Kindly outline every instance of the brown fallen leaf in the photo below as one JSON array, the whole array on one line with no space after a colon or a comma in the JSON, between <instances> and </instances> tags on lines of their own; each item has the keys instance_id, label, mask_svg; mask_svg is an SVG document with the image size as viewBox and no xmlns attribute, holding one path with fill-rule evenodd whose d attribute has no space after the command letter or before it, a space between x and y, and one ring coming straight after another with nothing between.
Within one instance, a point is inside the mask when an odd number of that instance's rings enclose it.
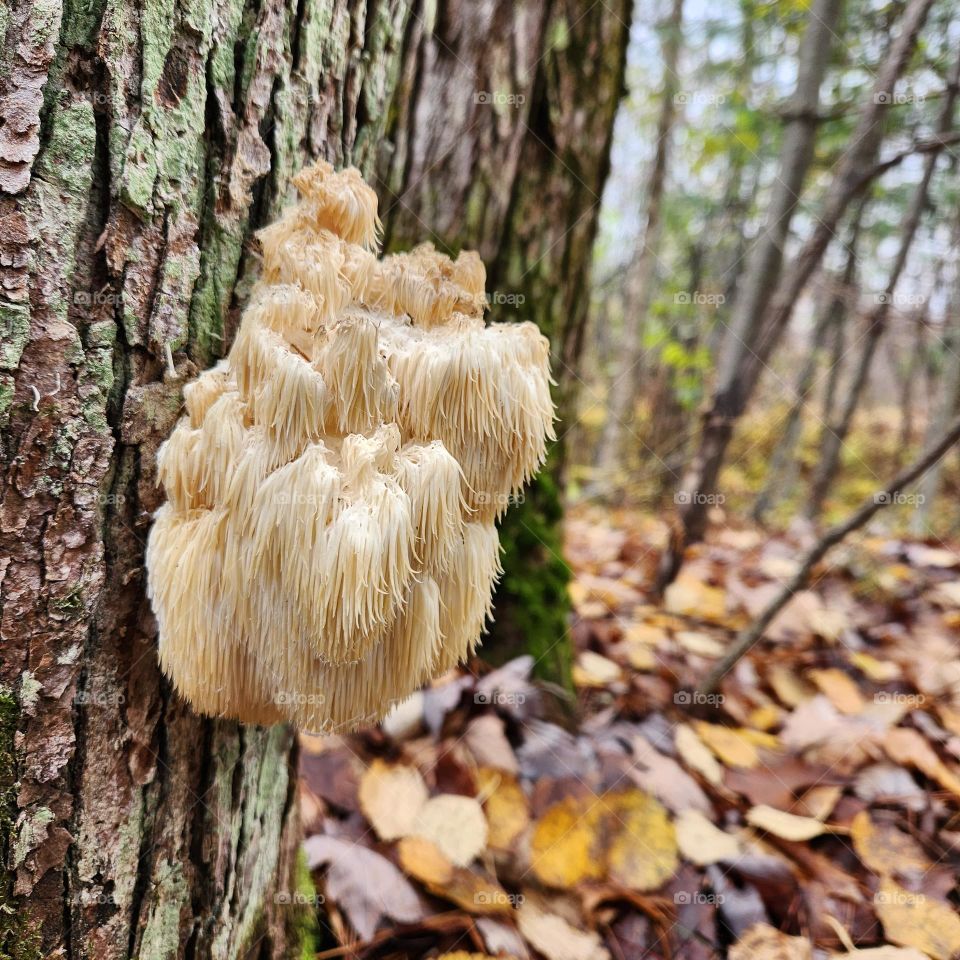
<instances>
[{"instance_id":1,"label":"brown fallen leaf","mask_svg":"<svg viewBox=\"0 0 960 960\"><path fill-rule=\"evenodd\" d=\"M391 841L410 833L418 815L428 799L428 789L419 771L413 767L402 765L390 765L377 758L364 773L359 785L359 799L362 812L382 840Z\"/></svg>"},{"instance_id":2,"label":"brown fallen leaf","mask_svg":"<svg viewBox=\"0 0 960 960\"><path fill-rule=\"evenodd\" d=\"M502 718L493 714L486 714L470 720L464 738L464 742L478 765L502 770L515 775L519 773L519 764L505 732L505 726Z\"/></svg>"},{"instance_id":3,"label":"brown fallen leaf","mask_svg":"<svg viewBox=\"0 0 960 960\"><path fill-rule=\"evenodd\" d=\"M421 919L423 914L416 892L401 872L383 856L361 845L330 836L316 835L307 839L304 844L308 866L311 870L323 864L329 864L326 880L326 896L342 907L361 939L368 940L372 937L381 918L387 916L398 922L411 923Z\"/></svg>"},{"instance_id":4,"label":"brown fallen leaf","mask_svg":"<svg viewBox=\"0 0 960 960\"><path fill-rule=\"evenodd\" d=\"M921 894L908 891L885 877L874 899L876 910L887 938L897 944L918 949L935 960L951 960L960 949L960 919L954 909L946 903Z\"/></svg>"},{"instance_id":5,"label":"brown fallen leaf","mask_svg":"<svg viewBox=\"0 0 960 960\"><path fill-rule=\"evenodd\" d=\"M632 748L637 767L629 769L629 774L637 785L651 793L675 814L692 808L705 813L713 813L710 801L697 782L684 771L675 761L659 752L644 737L637 735L632 742Z\"/></svg>"}]
</instances>

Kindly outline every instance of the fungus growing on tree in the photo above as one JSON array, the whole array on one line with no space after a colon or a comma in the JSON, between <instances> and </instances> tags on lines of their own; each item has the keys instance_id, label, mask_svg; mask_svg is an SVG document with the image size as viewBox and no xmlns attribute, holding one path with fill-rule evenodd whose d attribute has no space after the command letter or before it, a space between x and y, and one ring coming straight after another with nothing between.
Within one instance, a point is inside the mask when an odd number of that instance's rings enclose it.
<instances>
[{"instance_id":1,"label":"fungus growing on tree","mask_svg":"<svg viewBox=\"0 0 960 960\"><path fill-rule=\"evenodd\" d=\"M185 388L186 414L159 452L159 477L168 498L156 515L147 550L150 595L160 628L160 663L182 695L203 713L262 723L288 721L313 730L342 729L377 720L397 701L472 654L484 629L500 565L496 519L543 462L553 432L547 342L533 324L484 324L485 270L476 252L462 252L454 261L425 244L407 253L378 258L376 196L354 169L338 172L320 162L294 178L302 200L259 234L264 266L229 356Z\"/></svg>"}]
</instances>

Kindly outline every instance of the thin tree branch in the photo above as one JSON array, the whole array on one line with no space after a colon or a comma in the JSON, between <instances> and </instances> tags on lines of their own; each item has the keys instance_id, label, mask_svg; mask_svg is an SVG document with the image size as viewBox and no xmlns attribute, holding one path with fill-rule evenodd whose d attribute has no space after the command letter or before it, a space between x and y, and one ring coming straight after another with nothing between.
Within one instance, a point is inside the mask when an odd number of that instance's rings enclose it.
<instances>
[{"instance_id":1,"label":"thin tree branch","mask_svg":"<svg viewBox=\"0 0 960 960\"><path fill-rule=\"evenodd\" d=\"M897 474L883 491L876 493L862 504L847 520L829 529L805 556L798 570L763 611L751 627L741 632L731 647L701 684L699 692L705 694L713 692L721 680L752 647L761 639L764 632L776 616L796 593L804 587L813 569L830 549L842 541L846 536L864 525L882 508L895 500L898 493L921 476L960 440L960 416L957 416L937 442L933 445L914 463Z\"/></svg>"}]
</instances>

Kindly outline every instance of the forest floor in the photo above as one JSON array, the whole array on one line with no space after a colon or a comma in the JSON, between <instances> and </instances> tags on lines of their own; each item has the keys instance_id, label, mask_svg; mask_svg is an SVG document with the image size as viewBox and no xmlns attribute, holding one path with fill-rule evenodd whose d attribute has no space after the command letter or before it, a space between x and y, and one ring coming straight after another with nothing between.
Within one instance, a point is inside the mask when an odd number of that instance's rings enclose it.
<instances>
[{"instance_id":1,"label":"forest floor","mask_svg":"<svg viewBox=\"0 0 960 960\"><path fill-rule=\"evenodd\" d=\"M402 958L511 956L521 960L708 960L810 960L843 956L863 960L948 960L960 954L960 651L960 551L865 533L838 547L713 696L695 689L735 635L793 572L809 534L770 536L749 528L721 527L693 555L659 606L645 597L667 529L660 520L634 512L582 508L567 519L567 555L574 572L576 723L530 678L531 658L449 676L403 705L379 728L346 737L302 738L300 797L319 928L310 956Z\"/></svg>"}]
</instances>

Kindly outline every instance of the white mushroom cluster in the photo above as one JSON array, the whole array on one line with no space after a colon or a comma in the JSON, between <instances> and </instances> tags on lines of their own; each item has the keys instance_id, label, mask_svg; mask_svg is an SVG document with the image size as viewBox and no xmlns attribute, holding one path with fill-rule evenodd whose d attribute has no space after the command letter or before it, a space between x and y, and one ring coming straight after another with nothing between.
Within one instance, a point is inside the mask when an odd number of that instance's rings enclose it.
<instances>
[{"instance_id":1,"label":"white mushroom cluster","mask_svg":"<svg viewBox=\"0 0 960 960\"><path fill-rule=\"evenodd\" d=\"M472 654L484 629L500 564L496 519L544 460L554 415L549 389L548 342L532 324L484 324L485 270L476 252L462 252L454 261L425 244L405 254L377 258L377 196L356 171L318 163L294 179L302 200L259 234L264 265L229 356L185 388L186 414L159 452L159 477L168 498L156 515L147 550L150 596L159 624L160 663L181 694L203 713L260 723L287 721L311 730L345 729L378 720L397 701Z\"/></svg>"}]
</instances>

